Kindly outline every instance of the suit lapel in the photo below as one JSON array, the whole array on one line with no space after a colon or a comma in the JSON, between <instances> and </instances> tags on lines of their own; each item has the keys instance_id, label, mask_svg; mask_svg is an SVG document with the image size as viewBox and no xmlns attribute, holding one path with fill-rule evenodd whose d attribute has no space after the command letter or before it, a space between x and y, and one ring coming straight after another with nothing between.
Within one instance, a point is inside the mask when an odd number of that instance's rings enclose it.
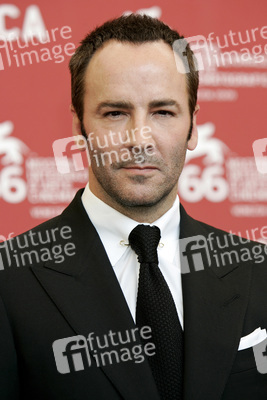
<instances>
[{"instance_id":1,"label":"suit lapel","mask_svg":"<svg viewBox=\"0 0 267 400\"><path fill-rule=\"evenodd\" d=\"M73 201L61 215L58 226L70 226L72 230L72 241L75 245L75 256L67 257L63 263L57 264L48 261L44 267L33 267L32 270L39 281L65 318L76 334L87 336L92 332L101 338L110 331L123 333L135 328L135 325L120 287L101 242L81 203L81 191L79 191ZM159 400L156 387L150 370L147 361L139 363L128 361L100 367L104 373L120 393L123 398L128 400L153 398ZM129 349L138 344L132 340ZM114 350L114 347L105 349L104 351Z\"/></svg>"},{"instance_id":2,"label":"suit lapel","mask_svg":"<svg viewBox=\"0 0 267 400\"><path fill-rule=\"evenodd\" d=\"M182 276L184 316L185 352L185 368L184 399L209 398L220 399L234 360L241 334L247 303L250 280L250 268L231 265L219 268L214 264L201 271L192 271ZM125 299L102 244L81 203L81 191L79 191L73 201L58 219L58 227L70 226L72 230L72 238L76 251L74 256L65 258L64 263L56 264L49 260L44 267L37 266L32 267L32 271L76 334L87 336L92 332L101 337L110 331L122 333L135 327ZM125 362L105 366L102 370L124 399L128 400L153 398L153 400L160 400L148 365L146 361L141 363ZM189 217L181 207L181 239L198 235L208 236L208 230L202 224Z\"/></svg>"},{"instance_id":3,"label":"suit lapel","mask_svg":"<svg viewBox=\"0 0 267 400\"><path fill-rule=\"evenodd\" d=\"M192 271L182 275L182 280L184 311L185 357L185 386L184 399L220 399L231 370L237 350L242 331L243 322L247 305L250 282L251 270L248 266L242 267L234 264L217 267L213 260L211 266L199 271ZM181 239L198 235L202 235L206 238L209 232L205 226L189 217L182 207L181 212Z\"/></svg>"}]
</instances>

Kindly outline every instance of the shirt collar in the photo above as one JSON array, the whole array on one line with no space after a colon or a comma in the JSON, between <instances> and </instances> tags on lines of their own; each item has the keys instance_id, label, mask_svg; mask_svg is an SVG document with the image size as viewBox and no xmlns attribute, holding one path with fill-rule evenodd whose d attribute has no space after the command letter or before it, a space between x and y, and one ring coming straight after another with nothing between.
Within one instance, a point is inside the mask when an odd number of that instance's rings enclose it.
<instances>
[{"instance_id":1,"label":"shirt collar","mask_svg":"<svg viewBox=\"0 0 267 400\"><path fill-rule=\"evenodd\" d=\"M89 188L89 184L87 184L82 195L82 203L90 219L97 231L103 244L112 266L114 266L127 249L129 233L140 223L124 215L108 205L94 195ZM161 231L161 243L176 242L179 238L180 211L178 194L173 205L166 213L153 223L148 225L155 225L159 227Z\"/></svg>"}]
</instances>

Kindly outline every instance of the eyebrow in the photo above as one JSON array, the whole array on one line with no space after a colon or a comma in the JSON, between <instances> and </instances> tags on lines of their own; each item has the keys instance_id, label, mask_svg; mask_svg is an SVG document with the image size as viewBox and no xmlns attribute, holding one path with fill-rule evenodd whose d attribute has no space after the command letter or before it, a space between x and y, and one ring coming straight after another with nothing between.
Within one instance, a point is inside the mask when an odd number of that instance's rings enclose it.
<instances>
[{"instance_id":1,"label":"eyebrow","mask_svg":"<svg viewBox=\"0 0 267 400\"><path fill-rule=\"evenodd\" d=\"M104 108L128 109L134 109L134 105L130 102L124 101L106 101L99 103L96 110L98 114ZM180 104L176 101L172 99L157 99L159 100L154 100L149 103L149 108L155 108L169 106L174 106L178 108L179 111L181 108Z\"/></svg>"},{"instance_id":2,"label":"eyebrow","mask_svg":"<svg viewBox=\"0 0 267 400\"><path fill-rule=\"evenodd\" d=\"M179 109L181 108L180 104L176 101L172 99L158 99L160 100L155 100L149 103L149 107L152 108L162 107L167 106L175 106Z\"/></svg>"},{"instance_id":3,"label":"eyebrow","mask_svg":"<svg viewBox=\"0 0 267 400\"><path fill-rule=\"evenodd\" d=\"M107 101L99 103L96 110L98 114L103 108L108 108L125 109L133 109L134 107L130 102L122 101Z\"/></svg>"}]
</instances>

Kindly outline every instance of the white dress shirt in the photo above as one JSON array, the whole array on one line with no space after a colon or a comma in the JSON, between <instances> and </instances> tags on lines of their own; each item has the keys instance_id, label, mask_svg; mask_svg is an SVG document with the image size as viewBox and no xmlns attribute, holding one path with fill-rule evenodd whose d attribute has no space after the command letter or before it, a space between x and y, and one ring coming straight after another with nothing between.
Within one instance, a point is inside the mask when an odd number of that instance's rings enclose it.
<instances>
[{"instance_id":1,"label":"white dress shirt","mask_svg":"<svg viewBox=\"0 0 267 400\"><path fill-rule=\"evenodd\" d=\"M135 317L139 271L140 265L137 259L137 255L128 245L128 237L130 233L139 223L122 214L105 203L95 196L90 190L87 184L82 196L82 203L102 242L120 285L133 318L135 322ZM179 248L179 240L180 218L179 199L177 195L174 205L161 217L152 224L146 224L158 226L161 232L161 237L158 251L159 267L168 285L173 297L182 328L183 328L183 306Z\"/></svg>"}]
</instances>

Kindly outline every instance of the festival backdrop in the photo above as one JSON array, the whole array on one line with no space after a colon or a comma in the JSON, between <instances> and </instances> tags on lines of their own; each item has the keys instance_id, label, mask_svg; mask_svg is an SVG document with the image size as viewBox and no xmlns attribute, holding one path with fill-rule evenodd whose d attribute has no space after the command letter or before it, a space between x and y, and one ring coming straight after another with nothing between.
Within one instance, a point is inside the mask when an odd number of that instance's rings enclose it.
<instances>
[{"instance_id":1,"label":"festival backdrop","mask_svg":"<svg viewBox=\"0 0 267 400\"><path fill-rule=\"evenodd\" d=\"M75 155L69 155L69 173L60 173L55 158L53 144L55 140L71 137L70 89L69 60L80 40L91 30L108 19L130 12L144 13L161 19L187 37L197 55L200 74L199 104L201 109L198 116L199 142L197 149L189 154L180 180L179 189L180 200L192 216L223 229L263 241L267 240L267 170L266 166L267 148L266 112L267 94L267 4L265 0L250 1L216 0L112 0L65 0L43 1L19 0L0 4L0 80L1 84L0 135L0 240L23 232L60 213L71 200L78 188L84 187L88 178L87 169L75 165Z\"/></svg>"}]
</instances>

